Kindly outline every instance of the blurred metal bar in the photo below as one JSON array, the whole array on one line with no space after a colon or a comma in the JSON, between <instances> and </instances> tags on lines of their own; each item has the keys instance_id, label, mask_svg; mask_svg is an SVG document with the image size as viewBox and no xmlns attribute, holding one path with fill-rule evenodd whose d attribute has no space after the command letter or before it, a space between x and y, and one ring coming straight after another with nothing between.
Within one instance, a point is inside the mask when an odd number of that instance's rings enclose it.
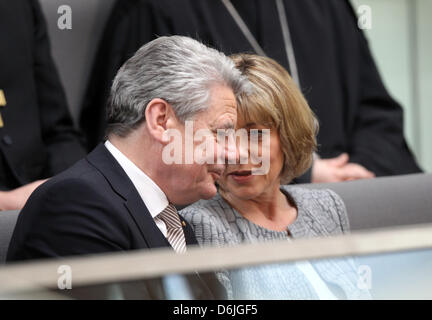
<instances>
[{"instance_id":1,"label":"blurred metal bar","mask_svg":"<svg viewBox=\"0 0 432 320\"><path fill-rule=\"evenodd\" d=\"M73 287L131 280L143 279L170 274L177 274L217 270L223 268L236 268L246 266L325 258L366 255L432 248L432 224L407 227L395 228L355 233L336 237L303 239L288 242L284 241L277 242L253 244L245 244L222 248L190 248L186 254L176 254L167 249L134 251L113 254L28 262L5 266L0 268L0 293L5 292L33 289L39 287L56 288L59 276L57 272L59 265L67 265L72 268Z\"/></svg>"}]
</instances>

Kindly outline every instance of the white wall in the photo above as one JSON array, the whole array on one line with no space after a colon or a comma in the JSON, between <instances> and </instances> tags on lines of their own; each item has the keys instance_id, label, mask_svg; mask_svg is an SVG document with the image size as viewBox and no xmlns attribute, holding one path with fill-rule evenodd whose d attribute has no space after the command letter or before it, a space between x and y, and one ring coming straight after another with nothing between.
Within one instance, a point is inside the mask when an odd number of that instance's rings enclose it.
<instances>
[{"instance_id":1,"label":"white wall","mask_svg":"<svg viewBox=\"0 0 432 320\"><path fill-rule=\"evenodd\" d=\"M418 2L417 8L418 24L418 38L419 50L418 55L419 77L419 102L420 106L419 110L420 118L419 126L420 134L422 162L423 162L425 169L432 173L432 145L431 141L432 135L432 22L431 18L432 8L432 0L417 0Z\"/></svg>"},{"instance_id":2,"label":"white wall","mask_svg":"<svg viewBox=\"0 0 432 320\"><path fill-rule=\"evenodd\" d=\"M368 5L372 10L372 29L364 31L369 40L371 49L386 86L394 98L403 106L405 113L405 135L409 144L416 156L421 166L428 172L432 172L432 147L428 140L432 135L432 128L429 123L432 119L432 111L429 106L432 96L432 52L432 23L429 16L432 11L432 1L428 0L350 0L356 9L361 5Z\"/></svg>"}]
</instances>

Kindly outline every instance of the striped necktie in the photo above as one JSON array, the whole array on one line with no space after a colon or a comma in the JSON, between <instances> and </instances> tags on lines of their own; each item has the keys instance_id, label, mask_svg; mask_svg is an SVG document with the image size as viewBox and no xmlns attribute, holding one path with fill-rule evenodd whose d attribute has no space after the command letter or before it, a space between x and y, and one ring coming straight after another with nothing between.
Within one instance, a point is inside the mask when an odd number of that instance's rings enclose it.
<instances>
[{"instance_id":1,"label":"striped necktie","mask_svg":"<svg viewBox=\"0 0 432 320\"><path fill-rule=\"evenodd\" d=\"M175 207L170 203L157 217L163 221L166 225L167 229L167 239L168 241L176 252L177 253L186 253L186 243L182 225L180 218Z\"/></svg>"}]
</instances>

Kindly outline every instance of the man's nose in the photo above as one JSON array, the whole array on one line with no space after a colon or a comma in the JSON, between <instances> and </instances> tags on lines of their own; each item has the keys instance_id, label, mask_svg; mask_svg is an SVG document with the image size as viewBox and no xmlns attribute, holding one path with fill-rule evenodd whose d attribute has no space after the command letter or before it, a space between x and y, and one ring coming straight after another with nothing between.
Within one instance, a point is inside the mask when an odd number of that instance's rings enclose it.
<instances>
[{"instance_id":1,"label":"man's nose","mask_svg":"<svg viewBox=\"0 0 432 320\"><path fill-rule=\"evenodd\" d=\"M235 139L228 139L228 142L225 147L225 159L226 163L231 164L235 164L239 163L240 156L240 152L239 147L236 142Z\"/></svg>"},{"instance_id":2,"label":"man's nose","mask_svg":"<svg viewBox=\"0 0 432 320\"><path fill-rule=\"evenodd\" d=\"M229 138L225 140L222 139L217 141L216 144L217 148L216 152L217 158L217 163L222 164L234 164L239 162L239 151L237 146L235 140Z\"/></svg>"}]
</instances>

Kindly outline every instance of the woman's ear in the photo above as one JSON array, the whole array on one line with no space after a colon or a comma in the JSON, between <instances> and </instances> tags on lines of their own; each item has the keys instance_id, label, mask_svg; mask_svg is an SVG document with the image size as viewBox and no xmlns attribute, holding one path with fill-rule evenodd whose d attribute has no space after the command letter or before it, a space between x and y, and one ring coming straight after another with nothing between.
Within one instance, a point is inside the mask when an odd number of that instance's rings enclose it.
<instances>
[{"instance_id":1,"label":"woman's ear","mask_svg":"<svg viewBox=\"0 0 432 320\"><path fill-rule=\"evenodd\" d=\"M168 123L173 114L173 111L169 103L162 99L157 98L150 101L147 106L145 112L146 125L149 133L155 140L161 143L164 143L163 138L164 133L168 128Z\"/></svg>"}]
</instances>

